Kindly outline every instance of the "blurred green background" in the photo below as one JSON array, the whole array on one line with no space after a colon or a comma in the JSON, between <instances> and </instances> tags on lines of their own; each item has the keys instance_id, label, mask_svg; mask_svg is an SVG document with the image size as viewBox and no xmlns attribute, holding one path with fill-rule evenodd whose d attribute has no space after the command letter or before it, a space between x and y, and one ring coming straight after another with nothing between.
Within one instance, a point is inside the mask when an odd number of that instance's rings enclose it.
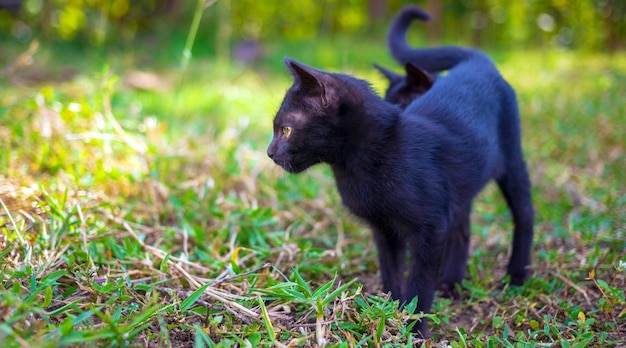
<instances>
[{"instance_id":1,"label":"blurred green background","mask_svg":"<svg viewBox=\"0 0 626 348\"><path fill-rule=\"evenodd\" d=\"M626 2L619 0L588 0L582 1L560 0L448 0L444 1L356 0L316 0L284 1L228 0L216 1L200 1L207 9L198 32L196 53L214 55L226 59L231 55L233 46L244 41L262 43L284 41L304 43L321 37L358 36L365 38L382 38L393 15L406 3L418 3L434 15L426 33L432 43L443 42L463 43L486 48L534 48L538 47L606 51L615 51L626 46ZM137 43L150 41L154 47L180 48L198 5L197 1L155 0L0 0L0 38L3 43L25 44L35 38L58 43L67 43L87 49L104 46L132 49ZM155 50L157 57L166 53Z\"/></svg>"},{"instance_id":2,"label":"blurred green background","mask_svg":"<svg viewBox=\"0 0 626 348\"><path fill-rule=\"evenodd\" d=\"M385 38L390 20L407 3L419 4L432 14L431 22L414 24L407 37L414 46L453 44L479 47L489 52L498 65L526 54L539 58L534 71L561 64L554 57L568 56L574 61L597 55L616 56L626 47L626 1L610 0L569 1L565 0L449 0L445 1L355 0L304 0L300 1L214 0L185 1L161 0L0 0L0 76L14 84L31 86L75 80L77 76L93 77L105 70L121 78L128 88L162 93L133 95L128 97L140 102L148 113L176 118L178 124L185 119L206 124L206 114L217 115L209 125L220 129L228 119L225 107L243 114L261 109L263 115L273 113L277 105L250 105L249 100L279 100L283 88L281 78L288 77L283 65L283 57L288 56L319 68L350 73L369 80L380 93L386 84L371 67L372 62L399 69L388 53ZM245 96L245 79L251 76L262 80L262 85L277 81L276 94ZM536 75L524 75L518 83L531 84ZM133 75L134 70L156 72L156 75ZM233 87L230 94L219 81L226 81ZM7 87L0 81L0 89ZM198 85L209 92L198 90ZM14 103L5 99L4 104Z\"/></svg>"},{"instance_id":3,"label":"blurred green background","mask_svg":"<svg viewBox=\"0 0 626 348\"><path fill-rule=\"evenodd\" d=\"M395 0L335 0L267 1L245 0L230 1L122 0L0 0L0 39L5 47L24 45L34 39L70 46L75 50L102 52L102 48L124 50L151 47L150 58L176 59L185 42L191 21L199 6L207 7L196 37L195 55L215 56L223 60L233 58L248 61L272 53L262 49L258 57L245 57L245 43L256 43L258 49L277 41L303 44L322 37L339 38L347 35L360 37L364 40L382 40L391 17L404 5L412 2ZM487 48L555 48L571 50L615 51L626 46L626 2L619 0L591 0L579 1L557 0L445 0L416 1L434 16L424 32L431 43L455 43ZM2 59L7 61L7 50L3 50Z\"/></svg>"}]
</instances>

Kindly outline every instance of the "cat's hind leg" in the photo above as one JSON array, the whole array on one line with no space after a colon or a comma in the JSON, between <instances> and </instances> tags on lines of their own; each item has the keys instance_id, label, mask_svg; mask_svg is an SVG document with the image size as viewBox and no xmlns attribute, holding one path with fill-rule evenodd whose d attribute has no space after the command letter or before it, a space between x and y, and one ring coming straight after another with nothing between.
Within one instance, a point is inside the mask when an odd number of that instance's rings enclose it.
<instances>
[{"instance_id":1,"label":"cat's hind leg","mask_svg":"<svg viewBox=\"0 0 626 348\"><path fill-rule=\"evenodd\" d=\"M512 248L508 269L511 284L520 285L531 275L528 267L531 261L531 252L533 236L534 215L531 194L531 185L521 145L521 133L518 107L514 91L509 89L503 101L503 109L501 113L499 129L499 138L504 170L496 179L498 185L504 197L511 212L514 225Z\"/></svg>"},{"instance_id":2,"label":"cat's hind leg","mask_svg":"<svg viewBox=\"0 0 626 348\"><path fill-rule=\"evenodd\" d=\"M521 156L521 149L520 154L516 156L519 160L511 164L507 165L506 172L497 181L499 187L504 196L512 215L514 226L512 248L508 269L511 283L515 285L521 285L529 277L530 272L527 268L531 262L531 252L533 237L534 214L532 205L531 192L531 186L526 166Z\"/></svg>"}]
</instances>

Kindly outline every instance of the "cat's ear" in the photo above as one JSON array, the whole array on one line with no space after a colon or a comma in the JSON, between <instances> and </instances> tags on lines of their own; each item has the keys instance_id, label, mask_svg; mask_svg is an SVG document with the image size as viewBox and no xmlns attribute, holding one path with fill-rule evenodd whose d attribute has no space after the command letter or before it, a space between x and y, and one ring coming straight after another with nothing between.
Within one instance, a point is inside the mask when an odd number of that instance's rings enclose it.
<instances>
[{"instance_id":1,"label":"cat's ear","mask_svg":"<svg viewBox=\"0 0 626 348\"><path fill-rule=\"evenodd\" d=\"M298 88L302 89L308 93L319 95L322 107L326 108L329 104L327 85L325 84L326 74L308 66L286 57L285 62L288 67L291 71L294 77L294 81Z\"/></svg>"},{"instance_id":2,"label":"cat's ear","mask_svg":"<svg viewBox=\"0 0 626 348\"><path fill-rule=\"evenodd\" d=\"M392 85L399 82L403 80L403 76L385 68L377 64L373 64L374 67L381 73L385 76Z\"/></svg>"},{"instance_id":3,"label":"cat's ear","mask_svg":"<svg viewBox=\"0 0 626 348\"><path fill-rule=\"evenodd\" d=\"M427 90L433 85L434 81L434 77L427 72L415 66L408 62L405 66L405 70L407 75L406 78L407 84L414 87L419 87L423 88Z\"/></svg>"}]
</instances>

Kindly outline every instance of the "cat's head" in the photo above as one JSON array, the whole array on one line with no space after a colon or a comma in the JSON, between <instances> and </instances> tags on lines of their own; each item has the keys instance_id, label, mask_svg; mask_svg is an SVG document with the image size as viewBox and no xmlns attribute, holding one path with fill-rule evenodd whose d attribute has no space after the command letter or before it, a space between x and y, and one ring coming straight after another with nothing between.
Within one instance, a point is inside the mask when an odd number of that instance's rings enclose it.
<instances>
[{"instance_id":1,"label":"cat's head","mask_svg":"<svg viewBox=\"0 0 626 348\"><path fill-rule=\"evenodd\" d=\"M274 134L267 151L268 156L287 171L293 173L299 173L313 165L322 162L331 162L338 154L345 139L345 134L340 115L340 107L345 104L346 87L337 75L318 70L295 61L286 57L285 62L293 76L294 81L287 93L274 119L273 128Z\"/></svg>"},{"instance_id":2,"label":"cat's head","mask_svg":"<svg viewBox=\"0 0 626 348\"><path fill-rule=\"evenodd\" d=\"M426 93L432 86L435 80L434 76L408 62L405 66L406 75L397 74L376 64L373 65L386 77L389 82L389 86L385 94L385 100L393 104L399 105L404 109L414 100Z\"/></svg>"}]
</instances>

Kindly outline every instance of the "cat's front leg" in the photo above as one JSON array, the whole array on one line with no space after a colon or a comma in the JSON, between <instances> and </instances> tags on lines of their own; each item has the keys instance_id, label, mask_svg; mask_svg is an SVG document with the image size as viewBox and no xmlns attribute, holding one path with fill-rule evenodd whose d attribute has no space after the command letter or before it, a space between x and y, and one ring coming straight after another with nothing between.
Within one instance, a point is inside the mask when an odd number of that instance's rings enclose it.
<instances>
[{"instance_id":1,"label":"cat's front leg","mask_svg":"<svg viewBox=\"0 0 626 348\"><path fill-rule=\"evenodd\" d=\"M399 235L389 228L379 228L373 227L373 234L376 244L378 253L380 270L384 292L391 292L392 299L402 299L402 291L404 280L406 249L406 244Z\"/></svg>"},{"instance_id":2,"label":"cat's front leg","mask_svg":"<svg viewBox=\"0 0 626 348\"><path fill-rule=\"evenodd\" d=\"M457 286L462 284L465 274L469 252L470 240L470 220L471 204L467 204L465 208L458 211L453 221L452 226L446 238L445 247L445 257L441 267L440 281L438 287L443 297L454 298L459 298L460 294L457 289Z\"/></svg>"},{"instance_id":3,"label":"cat's front leg","mask_svg":"<svg viewBox=\"0 0 626 348\"><path fill-rule=\"evenodd\" d=\"M409 271L408 277L404 288L404 302L409 304L417 295L418 301L415 313L429 313L431 308L438 282L439 269L442 262L443 243L446 233L446 228L434 228L436 229L420 230L409 239L407 244L409 249L410 256ZM413 331L419 334L424 338L431 337L426 318L423 318L414 325Z\"/></svg>"}]
</instances>

